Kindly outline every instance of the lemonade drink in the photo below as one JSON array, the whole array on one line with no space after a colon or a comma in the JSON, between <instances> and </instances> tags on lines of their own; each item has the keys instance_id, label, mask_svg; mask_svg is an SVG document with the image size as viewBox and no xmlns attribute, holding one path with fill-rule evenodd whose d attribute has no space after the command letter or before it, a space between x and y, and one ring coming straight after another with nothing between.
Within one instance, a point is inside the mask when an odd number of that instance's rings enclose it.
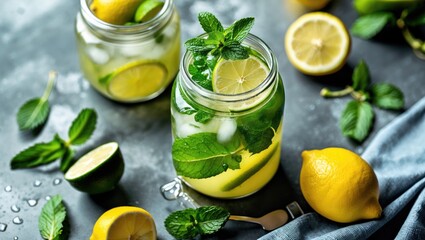
<instances>
[{"instance_id":1,"label":"lemonade drink","mask_svg":"<svg viewBox=\"0 0 425 240\"><path fill-rule=\"evenodd\" d=\"M282 121L284 102L284 88L279 74L277 70L277 62L270 49L264 42L254 35L249 35L243 40L242 45L249 50L249 58L242 60L226 60L220 57L216 62L211 76L213 89L207 89L196 81L193 66L199 59L191 51L186 51L181 64L180 71L172 89L172 101L171 105L173 142L172 150L173 162L177 173L184 182L196 190L207 195L220 198L238 198L249 195L259 190L273 177L280 163ZM256 86L250 86L248 91L243 91L239 89L246 81L258 78ZM232 84L235 81L242 84Z\"/></svg>"},{"instance_id":2,"label":"lemonade drink","mask_svg":"<svg viewBox=\"0 0 425 240\"><path fill-rule=\"evenodd\" d=\"M178 70L180 50L180 19L172 0L164 0L162 9L156 16L145 22L132 25L117 25L104 22L97 18L90 9L91 0L81 0L81 12L77 15L76 24L77 47L81 68L85 77L95 89L107 97L120 102L139 102L154 98L164 90L174 78Z\"/></svg>"}]
</instances>

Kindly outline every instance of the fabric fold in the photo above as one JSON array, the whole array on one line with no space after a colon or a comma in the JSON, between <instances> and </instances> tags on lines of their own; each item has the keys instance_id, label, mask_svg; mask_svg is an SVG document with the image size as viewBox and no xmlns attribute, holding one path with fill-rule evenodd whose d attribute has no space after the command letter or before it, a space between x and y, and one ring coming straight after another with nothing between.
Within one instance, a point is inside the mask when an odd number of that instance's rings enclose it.
<instances>
[{"instance_id":1,"label":"fabric fold","mask_svg":"<svg viewBox=\"0 0 425 240\"><path fill-rule=\"evenodd\" d=\"M366 239L394 218L409 202L414 201L407 217L398 234L396 239L425 239L425 96L407 111L392 121L379 132L362 155L363 158L371 164L378 178L380 189L380 202L383 209L383 214L379 219L349 224L341 224L328 220L314 212L306 214L271 232L260 238L261 240L278 239L296 240L301 239Z\"/></svg>"}]
</instances>

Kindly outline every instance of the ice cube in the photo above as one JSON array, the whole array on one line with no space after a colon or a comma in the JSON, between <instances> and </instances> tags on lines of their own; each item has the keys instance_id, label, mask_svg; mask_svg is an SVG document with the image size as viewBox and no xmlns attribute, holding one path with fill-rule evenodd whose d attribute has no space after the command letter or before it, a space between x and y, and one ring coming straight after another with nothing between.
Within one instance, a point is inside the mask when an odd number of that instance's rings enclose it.
<instances>
[{"instance_id":1,"label":"ice cube","mask_svg":"<svg viewBox=\"0 0 425 240\"><path fill-rule=\"evenodd\" d=\"M235 120L230 118L225 118L227 119L223 119L217 133L217 139L220 143L224 143L228 142L232 138L235 133L237 128L237 124Z\"/></svg>"},{"instance_id":2,"label":"ice cube","mask_svg":"<svg viewBox=\"0 0 425 240\"><path fill-rule=\"evenodd\" d=\"M110 57L106 50L100 48L92 45L89 45L86 50L88 54L92 60L94 62L101 65L106 63L109 61Z\"/></svg>"}]
</instances>

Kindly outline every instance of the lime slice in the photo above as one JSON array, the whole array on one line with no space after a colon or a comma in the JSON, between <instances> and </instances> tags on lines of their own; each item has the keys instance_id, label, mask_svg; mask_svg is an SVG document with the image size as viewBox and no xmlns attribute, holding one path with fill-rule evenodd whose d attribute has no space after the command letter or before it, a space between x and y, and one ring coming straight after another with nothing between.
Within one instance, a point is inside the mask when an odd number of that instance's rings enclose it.
<instances>
[{"instance_id":1,"label":"lime slice","mask_svg":"<svg viewBox=\"0 0 425 240\"><path fill-rule=\"evenodd\" d=\"M221 59L219 61L214 69L212 77L212 83L213 91L217 93L232 95L244 93L249 91L259 86L267 77L270 71L267 65L258 57L252 55L248 58L243 60L229 60ZM244 110L255 106L266 98L269 94L261 94L251 99L247 100L242 103L229 104L229 109L236 111Z\"/></svg>"},{"instance_id":2,"label":"lime slice","mask_svg":"<svg viewBox=\"0 0 425 240\"><path fill-rule=\"evenodd\" d=\"M102 193L114 189L122 176L124 171L124 163L118 144L115 142L111 142L100 146L81 157L66 173L64 177L70 184L78 190L92 194Z\"/></svg>"},{"instance_id":3,"label":"lime slice","mask_svg":"<svg viewBox=\"0 0 425 240\"><path fill-rule=\"evenodd\" d=\"M149 96L157 92L164 87L166 83L167 71L165 67L162 63L151 61L153 62L145 61L138 61L126 65L113 72L107 81L108 86L107 87L108 92L114 97L120 100L129 102L138 100Z\"/></svg>"},{"instance_id":4,"label":"lime slice","mask_svg":"<svg viewBox=\"0 0 425 240\"><path fill-rule=\"evenodd\" d=\"M156 16L161 10L164 4L164 2L157 0L147 0L143 2L142 2L137 9L134 19L135 19L135 22L144 22L148 21Z\"/></svg>"}]
</instances>

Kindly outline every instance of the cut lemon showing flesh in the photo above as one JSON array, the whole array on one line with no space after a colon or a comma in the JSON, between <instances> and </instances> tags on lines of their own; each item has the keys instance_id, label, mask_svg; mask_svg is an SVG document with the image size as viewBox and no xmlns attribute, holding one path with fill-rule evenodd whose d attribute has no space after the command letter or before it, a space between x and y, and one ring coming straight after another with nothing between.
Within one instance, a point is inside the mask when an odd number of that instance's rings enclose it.
<instances>
[{"instance_id":1,"label":"cut lemon showing flesh","mask_svg":"<svg viewBox=\"0 0 425 240\"><path fill-rule=\"evenodd\" d=\"M140 100L138 99L149 97L157 92L166 85L167 70L163 64L158 62L153 62L144 61L140 62L134 62L126 65L118 69L109 77L107 90L112 96L120 100L130 102Z\"/></svg>"},{"instance_id":2,"label":"cut lemon showing flesh","mask_svg":"<svg viewBox=\"0 0 425 240\"><path fill-rule=\"evenodd\" d=\"M217 93L229 95L235 95L248 92L259 86L267 77L270 71L268 66L262 60L250 54L249 58L242 60L227 60L223 59L219 60L213 71L212 78L212 83L213 91ZM269 94L263 93L242 102L236 102L229 105L230 110L238 111L247 109L254 106L266 98Z\"/></svg>"},{"instance_id":3,"label":"cut lemon showing flesh","mask_svg":"<svg viewBox=\"0 0 425 240\"><path fill-rule=\"evenodd\" d=\"M156 16L161 10L164 4L165 3L159 0L145 0L145 1L141 3L137 9L136 13L134 18L135 22L144 22L148 21Z\"/></svg>"},{"instance_id":4,"label":"cut lemon showing flesh","mask_svg":"<svg viewBox=\"0 0 425 240\"><path fill-rule=\"evenodd\" d=\"M305 14L292 23L286 33L285 40L285 46L288 57L293 66L303 73L316 76L324 75L334 73L343 67L350 51L351 41L350 36L343 22L337 17L327 13L321 12L314 12Z\"/></svg>"},{"instance_id":5,"label":"cut lemon showing flesh","mask_svg":"<svg viewBox=\"0 0 425 240\"><path fill-rule=\"evenodd\" d=\"M81 157L66 173L64 177L70 184L78 190L92 194L96 194L109 191L115 188L122 176L124 171L124 163L118 144L114 142L112 142L100 146Z\"/></svg>"},{"instance_id":6,"label":"cut lemon showing flesh","mask_svg":"<svg viewBox=\"0 0 425 240\"><path fill-rule=\"evenodd\" d=\"M150 213L143 209L143 208L127 206L121 206L109 210L100 216L94 225L92 234L89 240L108 240L131 239L156 240L156 230L155 223Z\"/></svg>"}]
</instances>

